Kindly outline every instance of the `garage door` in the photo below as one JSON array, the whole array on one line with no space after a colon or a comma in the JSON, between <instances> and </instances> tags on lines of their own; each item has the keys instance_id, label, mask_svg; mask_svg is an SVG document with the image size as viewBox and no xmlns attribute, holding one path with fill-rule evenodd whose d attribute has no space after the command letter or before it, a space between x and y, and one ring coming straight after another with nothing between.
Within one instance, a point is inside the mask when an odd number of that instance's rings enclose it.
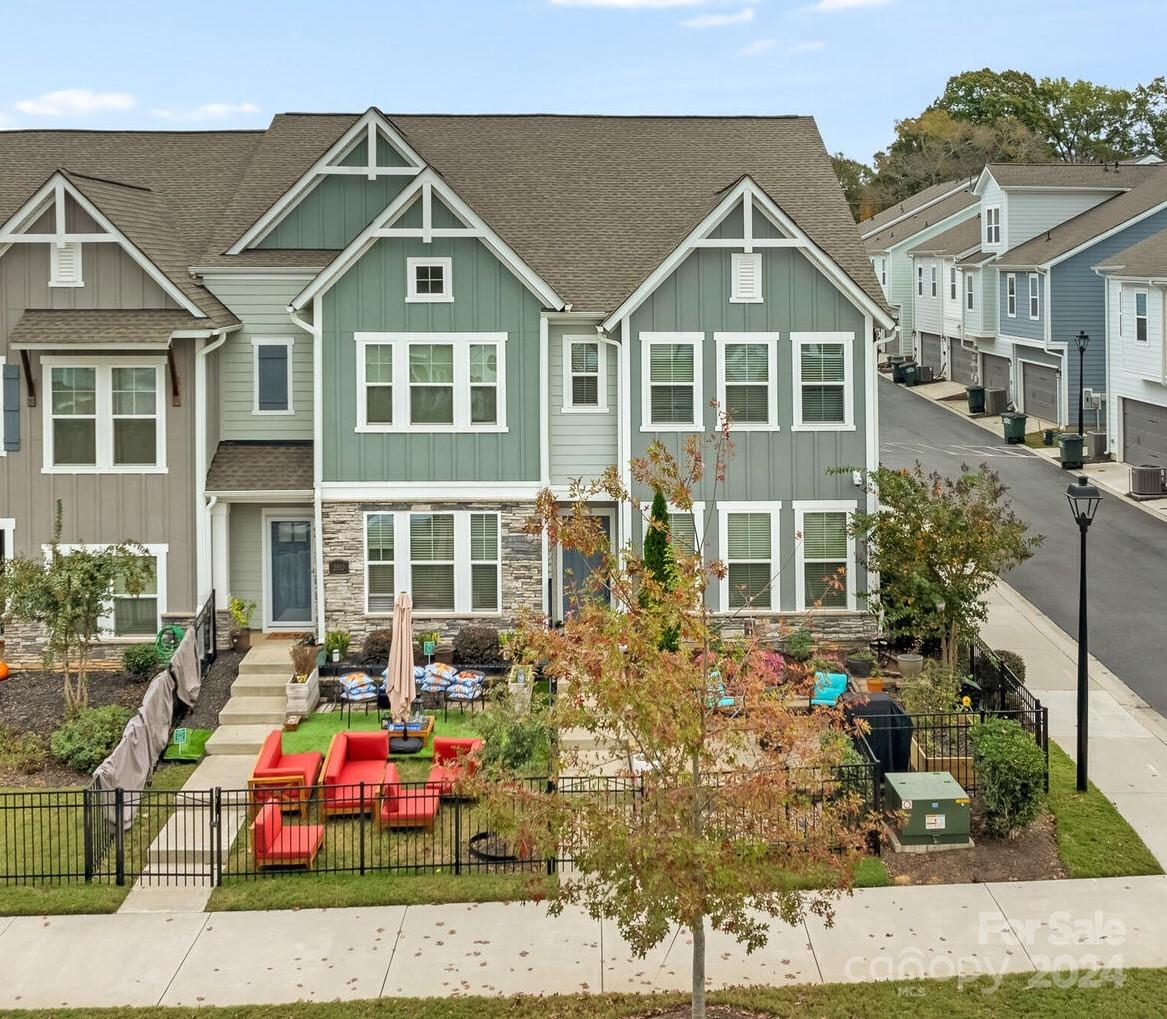
<instances>
[{"instance_id":1,"label":"garage door","mask_svg":"<svg viewBox=\"0 0 1167 1019\"><path fill-rule=\"evenodd\" d=\"M1058 409L1059 405L1058 379L1059 374L1056 368L1026 362L1021 364L1023 403L1023 410L1028 415L1038 417L1048 422L1055 423L1059 421Z\"/></svg>"},{"instance_id":2,"label":"garage door","mask_svg":"<svg viewBox=\"0 0 1167 1019\"><path fill-rule=\"evenodd\" d=\"M932 367L935 376L939 377L942 370L942 338L938 335L926 333L920 333L920 364Z\"/></svg>"},{"instance_id":3,"label":"garage door","mask_svg":"<svg viewBox=\"0 0 1167 1019\"><path fill-rule=\"evenodd\" d=\"M963 346L958 339L949 339L949 376L952 381L966 385L970 385L974 383L976 356L975 352Z\"/></svg>"},{"instance_id":4,"label":"garage door","mask_svg":"<svg viewBox=\"0 0 1167 1019\"><path fill-rule=\"evenodd\" d=\"M981 354L982 360L982 384L989 388L1004 389L1008 395L1010 386L1010 362L1008 358L997 355L986 354Z\"/></svg>"},{"instance_id":5,"label":"garage door","mask_svg":"<svg viewBox=\"0 0 1167 1019\"><path fill-rule=\"evenodd\" d=\"M1145 464L1167 467L1167 408L1123 398L1122 404L1122 429L1123 461L1136 465Z\"/></svg>"}]
</instances>

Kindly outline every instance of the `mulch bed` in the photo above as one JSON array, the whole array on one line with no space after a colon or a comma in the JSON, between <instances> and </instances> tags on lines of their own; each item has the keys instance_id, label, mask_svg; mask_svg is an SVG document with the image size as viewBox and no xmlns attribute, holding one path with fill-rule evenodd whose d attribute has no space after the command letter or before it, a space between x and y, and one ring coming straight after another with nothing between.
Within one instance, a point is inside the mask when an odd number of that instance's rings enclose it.
<instances>
[{"instance_id":1,"label":"mulch bed","mask_svg":"<svg viewBox=\"0 0 1167 1019\"><path fill-rule=\"evenodd\" d=\"M220 651L203 681L197 704L191 711L180 719L180 724L189 728L206 729L216 729L219 723L219 714L231 695L231 687L237 675L242 655L234 651Z\"/></svg>"},{"instance_id":2,"label":"mulch bed","mask_svg":"<svg viewBox=\"0 0 1167 1019\"><path fill-rule=\"evenodd\" d=\"M1057 850L1054 821L1051 815L1043 813L1031 827L1013 840L992 839L983 832L983 821L974 800L972 822L973 848L924 854L896 853L885 847L882 859L895 884L946 884L1027 881L1065 878L1067 874L1062 865Z\"/></svg>"}]
</instances>

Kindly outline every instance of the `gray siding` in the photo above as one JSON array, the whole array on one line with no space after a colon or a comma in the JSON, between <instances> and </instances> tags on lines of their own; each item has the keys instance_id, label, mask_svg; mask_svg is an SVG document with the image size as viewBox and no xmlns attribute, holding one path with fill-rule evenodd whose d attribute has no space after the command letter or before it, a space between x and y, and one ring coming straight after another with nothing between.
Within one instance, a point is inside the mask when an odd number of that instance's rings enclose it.
<instances>
[{"instance_id":1,"label":"gray siding","mask_svg":"<svg viewBox=\"0 0 1167 1019\"><path fill-rule=\"evenodd\" d=\"M1039 316L1036 320L1029 317L1028 286L1028 273L1019 271L1014 274L1016 281L1016 315L1010 318L1007 313L1007 281L1009 274L1005 269L998 272L998 298L1000 331L1002 334L1040 341L1044 340L1045 334L1044 311L1044 276L1038 274Z\"/></svg>"},{"instance_id":2,"label":"gray siding","mask_svg":"<svg viewBox=\"0 0 1167 1019\"><path fill-rule=\"evenodd\" d=\"M564 335L595 339L595 328L585 324L554 325L549 328L549 402L550 480L553 485L562 486L577 478L595 479L608 467L618 462L617 410L618 406L618 350L600 341L606 357L606 412L564 412Z\"/></svg>"},{"instance_id":3,"label":"gray siding","mask_svg":"<svg viewBox=\"0 0 1167 1019\"><path fill-rule=\"evenodd\" d=\"M307 278L241 279L220 277L207 280L208 288L241 320L242 328L230 334L225 344L210 356L217 364L219 376L219 418L220 438L226 440L294 440L311 439L313 435L313 356L311 335L292 322L287 311L289 303L307 284ZM254 358L252 340L258 337L289 337L294 341L292 352L292 403L294 415L254 414Z\"/></svg>"},{"instance_id":4,"label":"gray siding","mask_svg":"<svg viewBox=\"0 0 1167 1019\"><path fill-rule=\"evenodd\" d=\"M1042 192L1011 189L1007 193L1007 206L1003 214L1003 236L1007 235L1008 247L1015 247L1045 231L1076 216L1113 197L1118 192L1110 191L1080 191L1058 190Z\"/></svg>"},{"instance_id":5,"label":"gray siding","mask_svg":"<svg viewBox=\"0 0 1167 1019\"><path fill-rule=\"evenodd\" d=\"M255 627L262 626L263 619L261 506L241 503L231 505L228 523L230 562L229 568L230 596L236 596L245 601L254 601L257 607L251 623Z\"/></svg>"}]
</instances>

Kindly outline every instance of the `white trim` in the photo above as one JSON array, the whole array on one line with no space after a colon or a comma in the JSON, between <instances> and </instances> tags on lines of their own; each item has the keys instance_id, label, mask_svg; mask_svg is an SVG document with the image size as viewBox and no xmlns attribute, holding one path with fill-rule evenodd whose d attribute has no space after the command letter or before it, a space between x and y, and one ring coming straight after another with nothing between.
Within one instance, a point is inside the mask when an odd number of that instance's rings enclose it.
<instances>
[{"instance_id":1,"label":"white trim","mask_svg":"<svg viewBox=\"0 0 1167 1019\"><path fill-rule=\"evenodd\" d=\"M508 333L503 332L467 333L412 332L408 333L355 332L354 337L357 353L356 363L357 433L459 433L470 434L506 432L506 350ZM409 348L416 345L453 347L453 420L451 424L411 424L411 383L409 377ZM388 424L368 423L364 386L365 363L364 348L369 345L386 345L392 348L393 423ZM496 421L492 423L472 423L471 416L470 347L476 345L494 346L496 350Z\"/></svg>"},{"instance_id":2,"label":"white trim","mask_svg":"<svg viewBox=\"0 0 1167 1019\"><path fill-rule=\"evenodd\" d=\"M43 398L42 403L42 474L166 474L168 470L166 459L166 425L167 409L166 362L158 358L143 359L90 356L41 357ZM156 463L152 465L114 465L113 448L112 368L147 368L155 371L155 409ZM54 465L52 395L52 371L53 367L66 368L95 368L95 465Z\"/></svg>"},{"instance_id":3,"label":"white trim","mask_svg":"<svg viewBox=\"0 0 1167 1019\"><path fill-rule=\"evenodd\" d=\"M389 226L421 194L429 194L436 193L454 214L472 225L468 228L431 228L428 232L431 237L464 236L476 237L492 251L526 287L548 306L556 310L564 309L565 303L548 283L535 273L439 175L427 167L302 291L292 301L292 308L300 309L311 299L325 292L379 239L387 237L420 237L424 242L426 229L396 228Z\"/></svg>"},{"instance_id":4,"label":"white trim","mask_svg":"<svg viewBox=\"0 0 1167 1019\"><path fill-rule=\"evenodd\" d=\"M1032 322L1040 319L1040 289L1037 285L1039 281L1039 276L1036 272L1027 273L1027 297L1029 318ZM1034 308L1036 303L1037 309L1036 314Z\"/></svg>"},{"instance_id":5,"label":"white trim","mask_svg":"<svg viewBox=\"0 0 1167 1019\"><path fill-rule=\"evenodd\" d=\"M793 431L851 431L855 429L854 416L854 354L855 334L851 332L791 332L792 349ZM802 393L803 385L801 377L802 348L810 344L842 344L844 353L844 421L836 423L830 422L824 423L804 422L802 415Z\"/></svg>"},{"instance_id":6,"label":"white trim","mask_svg":"<svg viewBox=\"0 0 1167 1019\"><path fill-rule=\"evenodd\" d=\"M206 494L223 502L242 503L302 504L306 501L312 499L313 489L305 489L295 490L287 489L285 490L216 490L210 491Z\"/></svg>"},{"instance_id":7,"label":"white trim","mask_svg":"<svg viewBox=\"0 0 1167 1019\"><path fill-rule=\"evenodd\" d=\"M323 482L319 484L322 500L330 502L375 501L395 503L472 501L477 502L491 502L532 501L540 492L539 482L527 482L442 482L414 485L391 482L372 483L364 482Z\"/></svg>"},{"instance_id":8,"label":"white trim","mask_svg":"<svg viewBox=\"0 0 1167 1019\"><path fill-rule=\"evenodd\" d=\"M294 510L266 509L261 511L261 537L262 611L264 632L299 631L316 628L318 609L313 596L309 619L277 623L272 620L271 553L271 523L282 521L309 523L310 544L314 550L319 540L314 525L314 517L311 509ZM310 554L310 563L316 558Z\"/></svg>"},{"instance_id":9,"label":"white trim","mask_svg":"<svg viewBox=\"0 0 1167 1019\"><path fill-rule=\"evenodd\" d=\"M407 293L405 299L407 303L451 303L455 300L452 291L452 257L407 257ZM417 288L417 269L422 268L432 268L434 267L442 269L442 291L435 293L418 293Z\"/></svg>"},{"instance_id":10,"label":"white trim","mask_svg":"<svg viewBox=\"0 0 1167 1019\"><path fill-rule=\"evenodd\" d=\"M1001 206L999 205L986 206L984 210L984 228L983 243L986 248L992 245L999 245L1001 241Z\"/></svg>"},{"instance_id":11,"label":"white trim","mask_svg":"<svg viewBox=\"0 0 1167 1019\"><path fill-rule=\"evenodd\" d=\"M549 361L550 357L549 322L546 314L541 314L539 321L539 444L540 484L545 487L550 483L550 394ZM546 573L545 561L542 573Z\"/></svg>"},{"instance_id":12,"label":"white trim","mask_svg":"<svg viewBox=\"0 0 1167 1019\"><path fill-rule=\"evenodd\" d=\"M0 533L3 537L3 548L4 552L3 559L10 559L15 557L14 536L16 525L15 518L0 518Z\"/></svg>"},{"instance_id":13,"label":"white trim","mask_svg":"<svg viewBox=\"0 0 1167 1019\"><path fill-rule=\"evenodd\" d=\"M703 372L703 346L705 333L701 332L642 332L638 335L641 352L641 432L685 432L702 431L704 427L703 414L704 405ZM651 349L654 345L692 345L694 376L691 385L693 395L693 419L685 422L653 423L651 419L651 394L650 371Z\"/></svg>"},{"instance_id":14,"label":"white trim","mask_svg":"<svg viewBox=\"0 0 1167 1019\"><path fill-rule=\"evenodd\" d=\"M1006 274L1006 317L1012 318L1016 318L1017 306L1016 274L1011 272Z\"/></svg>"},{"instance_id":15,"label":"white trim","mask_svg":"<svg viewBox=\"0 0 1167 1019\"><path fill-rule=\"evenodd\" d=\"M253 401L252 414L258 416L289 416L294 414L293 377L293 362L295 338L291 336L254 336L251 340L253 351L252 365L253 373ZM259 349L264 346L284 346L286 353L287 393L287 408L280 410L260 410L260 390Z\"/></svg>"},{"instance_id":16,"label":"white trim","mask_svg":"<svg viewBox=\"0 0 1167 1019\"><path fill-rule=\"evenodd\" d=\"M752 203L758 206L789 239L777 239L773 246L797 247L857 306L871 313L875 321L888 330L896 324L881 307L795 224L749 177L745 176L737 185L730 189L718 204L665 258L605 320L601 327L609 332L621 319L635 311L663 280L667 278L698 243L707 238L744 197L750 191ZM763 239L754 239L752 247L763 247ZM744 239L732 242L735 246L744 247Z\"/></svg>"},{"instance_id":17,"label":"white trim","mask_svg":"<svg viewBox=\"0 0 1167 1019\"><path fill-rule=\"evenodd\" d=\"M1134 333L1132 338L1135 343L1149 344L1149 288L1132 289L1133 303L1133 309ZM1138 301L1141 296L1144 300L1144 310L1141 316L1138 311ZM1143 323L1143 336L1140 341L1138 328L1140 319Z\"/></svg>"},{"instance_id":18,"label":"white trim","mask_svg":"<svg viewBox=\"0 0 1167 1019\"><path fill-rule=\"evenodd\" d=\"M739 612L747 614L766 614L782 612L781 585L782 572L781 517L782 501L718 501L716 505L718 520L718 557L726 566L718 582L718 610L722 612ZM729 584L728 517L729 513L766 513L770 514L771 540L769 588L771 606L754 608L744 607L731 609L729 602L730 588Z\"/></svg>"},{"instance_id":19,"label":"white trim","mask_svg":"<svg viewBox=\"0 0 1167 1019\"><path fill-rule=\"evenodd\" d=\"M938 298L938 280L937 265L933 263L929 268L929 280L930 290L929 295L932 300Z\"/></svg>"},{"instance_id":20,"label":"white trim","mask_svg":"<svg viewBox=\"0 0 1167 1019\"><path fill-rule=\"evenodd\" d=\"M157 607L157 617L155 623L155 634L160 629L167 610L167 562L169 545L165 543L140 543L146 555L155 559L157 592L154 596ZM113 615L99 617L99 632L103 641L109 643L126 644L150 642L150 638L145 635L128 635L118 636L113 631ZM110 542L80 543L58 544L58 550L66 554L75 550L87 550L96 551L111 548L117 543ZM51 554L52 545L42 543L42 552L47 559ZM126 595L132 598L138 596Z\"/></svg>"},{"instance_id":21,"label":"white trim","mask_svg":"<svg viewBox=\"0 0 1167 1019\"><path fill-rule=\"evenodd\" d=\"M3 370L7 362L6 356L0 352L0 458L6 457L7 453L5 446L6 430L6 406L4 394L4 374ZM17 409L19 413L19 404Z\"/></svg>"},{"instance_id":22,"label":"white trim","mask_svg":"<svg viewBox=\"0 0 1167 1019\"><path fill-rule=\"evenodd\" d=\"M607 401L607 344L598 334L564 334L562 338L562 361L563 391L560 411L565 414L608 413L609 409ZM574 343L594 344L597 348L597 397L598 403L594 405L574 405L573 373L571 354Z\"/></svg>"},{"instance_id":23,"label":"white trim","mask_svg":"<svg viewBox=\"0 0 1167 1019\"><path fill-rule=\"evenodd\" d=\"M778 355L780 332L714 332L716 373L716 390L719 413L724 413L728 407L725 372L725 347L731 344L744 344L761 345L767 347L767 408L768 420L764 422L733 422L732 431L779 431L778 368Z\"/></svg>"},{"instance_id":24,"label":"white trim","mask_svg":"<svg viewBox=\"0 0 1167 1019\"><path fill-rule=\"evenodd\" d=\"M746 252L732 252L731 257L731 282L730 303L762 304L764 300L763 271L763 252L754 252L749 249L753 246L752 233L749 228L751 223L747 225ZM748 264L752 267L753 278L752 291L743 293L741 276L742 268ZM751 197L748 191L743 198L743 202Z\"/></svg>"},{"instance_id":25,"label":"white trim","mask_svg":"<svg viewBox=\"0 0 1167 1019\"><path fill-rule=\"evenodd\" d=\"M852 612L857 610L855 537L850 531L850 517L858 508L856 500L796 500L792 502L795 521L795 557L796 579L795 601L796 611L829 613ZM803 555L804 537L804 519L806 514L819 512L845 512L848 516L846 577L847 581L847 605L845 609L833 608L807 608L805 595L806 563Z\"/></svg>"},{"instance_id":26,"label":"white trim","mask_svg":"<svg viewBox=\"0 0 1167 1019\"><path fill-rule=\"evenodd\" d=\"M363 611L366 616L380 617L393 615L393 604L386 610L372 611L369 606L369 579L372 566L392 565L395 593L402 589L399 583L396 514L391 510L365 510L362 515L363 583ZM370 516L386 516L390 518L394 538L393 557L390 561L379 560L374 562L369 558L368 525Z\"/></svg>"},{"instance_id":27,"label":"white trim","mask_svg":"<svg viewBox=\"0 0 1167 1019\"><path fill-rule=\"evenodd\" d=\"M370 108L290 187L269 207L227 251L229 255L239 254L247 248L262 241L315 186L329 174L351 172L367 175L416 175L424 170L425 162L378 109ZM341 169L332 165L363 141L378 133L382 134L407 163L406 167L379 167L368 165ZM369 161L376 158L371 149L368 155Z\"/></svg>"}]
</instances>

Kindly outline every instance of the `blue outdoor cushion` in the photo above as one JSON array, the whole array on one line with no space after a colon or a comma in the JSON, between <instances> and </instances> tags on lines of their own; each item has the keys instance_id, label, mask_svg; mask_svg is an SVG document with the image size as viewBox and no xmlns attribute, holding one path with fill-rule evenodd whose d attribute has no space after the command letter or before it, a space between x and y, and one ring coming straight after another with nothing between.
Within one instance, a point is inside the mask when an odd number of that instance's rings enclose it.
<instances>
[{"instance_id":1,"label":"blue outdoor cushion","mask_svg":"<svg viewBox=\"0 0 1167 1019\"><path fill-rule=\"evenodd\" d=\"M820 705L833 706L847 689L848 680L846 674L829 674L821 672L816 672L816 681L811 703Z\"/></svg>"}]
</instances>

